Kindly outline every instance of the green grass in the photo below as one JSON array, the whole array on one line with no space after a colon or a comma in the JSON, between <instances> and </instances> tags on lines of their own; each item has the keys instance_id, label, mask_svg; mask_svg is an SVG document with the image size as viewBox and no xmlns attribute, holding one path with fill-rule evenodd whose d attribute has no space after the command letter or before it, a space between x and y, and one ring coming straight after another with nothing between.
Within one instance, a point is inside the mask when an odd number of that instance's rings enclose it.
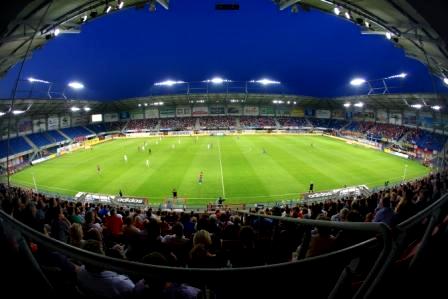
<instances>
[{"instance_id":1,"label":"green grass","mask_svg":"<svg viewBox=\"0 0 448 299\"><path fill-rule=\"evenodd\" d=\"M26 169L12 176L12 183L33 187L33 173L39 189L70 195L82 191L109 194L117 194L120 188L125 195L147 197L152 202L161 202L170 195L173 188L177 189L180 196L188 198L187 204L203 204L213 201L219 196L223 196L227 199L226 203L250 203L299 198L297 193L306 192L310 183L314 183L316 191L348 186L363 184L373 187L381 185L388 179L391 183L401 181L405 165L408 165L406 179L421 177L430 171L417 162L404 159L360 146L352 145L328 137L314 136L264 136L252 136L198 137L167 137L155 144L159 140L154 138L114 140L95 146L93 150L80 150ZM152 155L136 150L147 140L152 151ZM198 175L202 170L204 174L204 184L198 184ZM101 168L101 175L96 172L97 163ZM124 163L124 154L128 155L128 162ZM150 162L149 168L144 164L147 158ZM206 148L209 143L213 145L211 149Z\"/></svg>"}]
</instances>

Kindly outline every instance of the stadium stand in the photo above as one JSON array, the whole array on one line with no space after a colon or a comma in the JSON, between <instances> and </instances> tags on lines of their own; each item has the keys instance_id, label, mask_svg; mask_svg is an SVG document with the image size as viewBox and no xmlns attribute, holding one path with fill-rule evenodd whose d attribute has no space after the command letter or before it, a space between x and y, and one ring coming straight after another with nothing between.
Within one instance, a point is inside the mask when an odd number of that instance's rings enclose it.
<instances>
[{"instance_id":1,"label":"stadium stand","mask_svg":"<svg viewBox=\"0 0 448 299\"><path fill-rule=\"evenodd\" d=\"M79 127L74 127L61 129L62 132L71 138L74 139L78 137L82 137L90 135L92 135L93 134L85 129L85 128L78 126Z\"/></svg>"},{"instance_id":2,"label":"stadium stand","mask_svg":"<svg viewBox=\"0 0 448 299\"><path fill-rule=\"evenodd\" d=\"M160 120L160 130L183 130L181 129L191 130L195 129L197 119L195 118L163 118L161 119Z\"/></svg>"},{"instance_id":3,"label":"stadium stand","mask_svg":"<svg viewBox=\"0 0 448 299\"><path fill-rule=\"evenodd\" d=\"M23 137L18 137L10 139L9 144L9 154L12 155L27 151L32 149L30 145L27 143ZM0 143L0 158L5 158L8 154L8 141L6 140L1 140Z\"/></svg>"},{"instance_id":4,"label":"stadium stand","mask_svg":"<svg viewBox=\"0 0 448 299\"><path fill-rule=\"evenodd\" d=\"M35 145L38 147L43 147L51 144L55 142L47 137L48 135L41 133L33 133L26 136L33 142L34 146Z\"/></svg>"},{"instance_id":5,"label":"stadium stand","mask_svg":"<svg viewBox=\"0 0 448 299\"><path fill-rule=\"evenodd\" d=\"M93 131L98 134L99 133L106 132L109 130L106 127L106 123L98 123L96 124L91 124L87 126L87 128Z\"/></svg>"},{"instance_id":6,"label":"stadium stand","mask_svg":"<svg viewBox=\"0 0 448 299\"><path fill-rule=\"evenodd\" d=\"M254 211L248 214L229 211L179 213L138 209L71 202L13 187L0 186L2 247L10 253L8 261L2 254L4 269L20 261L23 266L33 269L33 260L38 262L40 271L20 271L23 279L27 273L35 273L34 281L40 272L57 289L67 295L81 292L85 296L121 297L128 298L132 296L142 297L162 293L159 298L169 298L168 293L195 299L202 292L209 292L218 298L231 296L236 293L264 298L275 295L286 296L297 292L288 285L298 279L308 287L300 292L307 297L320 298L335 295L346 298L363 294L377 295L386 290L379 286L389 283L379 278L400 274L395 281L406 282L410 269L415 270L426 265L428 248L446 247L447 208L448 173L438 173L414 182L410 182L374 193L368 197L347 198L339 201L312 202L291 207L286 206ZM287 288L243 288L248 275L258 283L287 283ZM11 235L10 225L29 237L28 242L23 242L17 233ZM101 258L79 251L75 248L80 248L105 256ZM41 232L56 240L70 245L55 242L35 232ZM232 271L216 271L210 272L210 268L225 268ZM148 268L145 263L159 265L159 268ZM100 273L109 279L93 279ZM392 236L400 246L392 247ZM127 264L125 260L141 262L136 264ZM154 288L154 279L162 284ZM369 225L368 221L385 225ZM181 271L187 264L188 272ZM15 219L27 225L22 227ZM394 236L388 227L395 229ZM239 272L239 267L249 267ZM111 280L116 282L111 290Z\"/></svg>"},{"instance_id":7,"label":"stadium stand","mask_svg":"<svg viewBox=\"0 0 448 299\"><path fill-rule=\"evenodd\" d=\"M131 120L128 124L126 128L128 130L155 130L159 122L159 120L157 119L144 119L142 120Z\"/></svg>"},{"instance_id":8,"label":"stadium stand","mask_svg":"<svg viewBox=\"0 0 448 299\"><path fill-rule=\"evenodd\" d=\"M62 142L68 140L63 136L59 133L59 132L55 130L50 130L52 131L47 131L46 133L51 140L51 137L54 141L55 142Z\"/></svg>"},{"instance_id":9,"label":"stadium stand","mask_svg":"<svg viewBox=\"0 0 448 299\"><path fill-rule=\"evenodd\" d=\"M224 117L203 117L199 118L200 124L201 129L232 129L236 127L236 117L226 116Z\"/></svg>"},{"instance_id":10,"label":"stadium stand","mask_svg":"<svg viewBox=\"0 0 448 299\"><path fill-rule=\"evenodd\" d=\"M278 121L281 127L304 127L308 125L308 124L305 118L286 117L277 117L277 121Z\"/></svg>"},{"instance_id":11,"label":"stadium stand","mask_svg":"<svg viewBox=\"0 0 448 299\"><path fill-rule=\"evenodd\" d=\"M275 127L276 125L274 118L270 117L266 117L258 116L259 117L253 116L255 117L247 116L243 116L241 117L240 118L240 126L243 128L250 128L248 129L255 128Z\"/></svg>"}]
</instances>

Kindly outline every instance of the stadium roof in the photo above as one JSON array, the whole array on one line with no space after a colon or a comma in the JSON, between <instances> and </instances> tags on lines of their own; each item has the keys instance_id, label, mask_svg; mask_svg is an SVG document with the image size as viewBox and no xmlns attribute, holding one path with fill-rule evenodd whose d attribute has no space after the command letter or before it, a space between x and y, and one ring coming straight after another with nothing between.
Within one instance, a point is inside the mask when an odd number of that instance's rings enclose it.
<instances>
[{"instance_id":1,"label":"stadium roof","mask_svg":"<svg viewBox=\"0 0 448 299\"><path fill-rule=\"evenodd\" d=\"M89 114L128 111L137 111L145 108L202 105L276 105L290 108L295 107L325 109L345 109L343 104L348 103L354 104L362 102L367 109L382 109L398 111L414 109L410 105L419 104L423 106L423 110L430 110L430 107L438 105L447 108L443 105L448 101L445 97L438 96L434 94L398 94L376 95L355 96L335 98L319 98L296 95L266 94L247 94L241 93L229 94L221 93L213 94L170 95L166 95L136 98L126 99L110 102L91 101L81 100L49 100L21 99L15 100L14 109L23 111L27 110L26 116L30 117L55 114L61 114L72 113L71 107L76 107L81 108L81 113L86 113L82 110L85 106L90 108ZM11 100L0 100L0 111L8 111L11 104ZM161 105L153 105L156 103L164 103Z\"/></svg>"},{"instance_id":2,"label":"stadium roof","mask_svg":"<svg viewBox=\"0 0 448 299\"><path fill-rule=\"evenodd\" d=\"M423 1L415 0L401 1L379 0L349 1L337 0L273 0L281 10L292 6L296 10L308 10L312 7L332 14L337 6L339 12L339 16L344 18L349 17L354 22L363 27L363 32L367 34L381 34L389 37L398 46L404 49L409 57L416 58L428 66L434 74L440 77L448 76L448 28L445 21L445 15L448 10L448 1L429 0ZM11 67L26 56L30 47L30 53L44 45L46 41L61 33L79 33L82 24L100 16L118 11L120 1L103 1L67 0L61 1L33 0L31 1L8 1L8 5L3 5L0 14L0 76L4 75ZM123 7L132 7L143 8L149 0L127 0L123 2ZM158 4L168 9L168 0L155 0Z\"/></svg>"}]
</instances>

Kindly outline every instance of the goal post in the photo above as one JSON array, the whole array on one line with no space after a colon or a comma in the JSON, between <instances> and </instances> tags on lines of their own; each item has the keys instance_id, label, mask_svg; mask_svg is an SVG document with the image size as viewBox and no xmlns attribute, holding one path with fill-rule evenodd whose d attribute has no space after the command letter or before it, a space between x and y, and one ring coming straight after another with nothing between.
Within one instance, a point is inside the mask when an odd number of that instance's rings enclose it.
<instances>
[{"instance_id":1,"label":"goal post","mask_svg":"<svg viewBox=\"0 0 448 299\"><path fill-rule=\"evenodd\" d=\"M176 209L180 209L185 210L187 206L187 198L185 197L178 196L177 198L169 197L165 198L164 202L162 206L165 209L173 210Z\"/></svg>"}]
</instances>

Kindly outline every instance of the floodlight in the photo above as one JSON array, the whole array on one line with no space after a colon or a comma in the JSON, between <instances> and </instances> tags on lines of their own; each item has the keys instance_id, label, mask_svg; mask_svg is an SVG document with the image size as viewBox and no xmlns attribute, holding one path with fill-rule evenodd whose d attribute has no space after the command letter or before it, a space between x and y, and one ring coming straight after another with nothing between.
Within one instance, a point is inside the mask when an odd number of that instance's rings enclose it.
<instances>
[{"instance_id":1,"label":"floodlight","mask_svg":"<svg viewBox=\"0 0 448 299\"><path fill-rule=\"evenodd\" d=\"M350 14L348 13L350 12L345 12L345 15L346 19L350 20L351 18Z\"/></svg>"},{"instance_id":2,"label":"floodlight","mask_svg":"<svg viewBox=\"0 0 448 299\"><path fill-rule=\"evenodd\" d=\"M295 101L292 103L295 105L298 103Z\"/></svg>"},{"instance_id":3,"label":"floodlight","mask_svg":"<svg viewBox=\"0 0 448 299\"><path fill-rule=\"evenodd\" d=\"M6 114L5 112L0 112L0 116L2 116Z\"/></svg>"},{"instance_id":4,"label":"floodlight","mask_svg":"<svg viewBox=\"0 0 448 299\"><path fill-rule=\"evenodd\" d=\"M124 1L119 1L118 9L122 9L124 5Z\"/></svg>"},{"instance_id":5,"label":"floodlight","mask_svg":"<svg viewBox=\"0 0 448 299\"><path fill-rule=\"evenodd\" d=\"M366 20L364 23L364 24L366 28L370 28L370 23Z\"/></svg>"},{"instance_id":6,"label":"floodlight","mask_svg":"<svg viewBox=\"0 0 448 299\"><path fill-rule=\"evenodd\" d=\"M50 84L51 82L39 79L33 78L34 77L29 77L28 80L31 83L37 82L39 83Z\"/></svg>"},{"instance_id":7,"label":"floodlight","mask_svg":"<svg viewBox=\"0 0 448 299\"><path fill-rule=\"evenodd\" d=\"M384 79L390 79L401 78L403 79L407 77L409 75L406 73L401 73L397 75L390 76Z\"/></svg>"},{"instance_id":8,"label":"floodlight","mask_svg":"<svg viewBox=\"0 0 448 299\"><path fill-rule=\"evenodd\" d=\"M15 115L23 114L25 111L21 110L14 110L11 112Z\"/></svg>"},{"instance_id":9,"label":"floodlight","mask_svg":"<svg viewBox=\"0 0 448 299\"><path fill-rule=\"evenodd\" d=\"M88 18L87 15L85 15L81 18L82 22L86 22L87 18Z\"/></svg>"},{"instance_id":10,"label":"floodlight","mask_svg":"<svg viewBox=\"0 0 448 299\"><path fill-rule=\"evenodd\" d=\"M106 14L110 12L112 8L113 7L109 5L106 10Z\"/></svg>"},{"instance_id":11,"label":"floodlight","mask_svg":"<svg viewBox=\"0 0 448 299\"><path fill-rule=\"evenodd\" d=\"M365 79L361 78L356 78L354 79L349 83L353 86L360 86L367 82Z\"/></svg>"},{"instance_id":12,"label":"floodlight","mask_svg":"<svg viewBox=\"0 0 448 299\"><path fill-rule=\"evenodd\" d=\"M393 35L389 32L385 32L387 33L385 35L388 40L391 40L392 36Z\"/></svg>"},{"instance_id":13,"label":"floodlight","mask_svg":"<svg viewBox=\"0 0 448 299\"><path fill-rule=\"evenodd\" d=\"M448 78L444 78L443 81L447 86L448 84Z\"/></svg>"},{"instance_id":14,"label":"floodlight","mask_svg":"<svg viewBox=\"0 0 448 299\"><path fill-rule=\"evenodd\" d=\"M175 81L171 80L167 80L165 81L160 82L153 84L156 86L174 86L172 85L187 83L183 81Z\"/></svg>"},{"instance_id":15,"label":"floodlight","mask_svg":"<svg viewBox=\"0 0 448 299\"><path fill-rule=\"evenodd\" d=\"M334 10L333 10L336 15L340 15L341 12L339 8L337 7L335 7Z\"/></svg>"},{"instance_id":16,"label":"floodlight","mask_svg":"<svg viewBox=\"0 0 448 299\"><path fill-rule=\"evenodd\" d=\"M207 82L210 82L214 84L221 84L225 82L229 82L230 81L219 77L215 77L210 80L205 81Z\"/></svg>"},{"instance_id":17,"label":"floodlight","mask_svg":"<svg viewBox=\"0 0 448 299\"><path fill-rule=\"evenodd\" d=\"M73 89L77 90L85 88L84 87L84 85L82 83L75 81L71 82L67 85Z\"/></svg>"},{"instance_id":18,"label":"floodlight","mask_svg":"<svg viewBox=\"0 0 448 299\"><path fill-rule=\"evenodd\" d=\"M148 104L146 103L144 103L144 106L148 106Z\"/></svg>"},{"instance_id":19,"label":"floodlight","mask_svg":"<svg viewBox=\"0 0 448 299\"><path fill-rule=\"evenodd\" d=\"M143 106L139 103L138 106L139 107Z\"/></svg>"},{"instance_id":20,"label":"floodlight","mask_svg":"<svg viewBox=\"0 0 448 299\"><path fill-rule=\"evenodd\" d=\"M349 108L351 105L351 103L344 103L343 106L347 108Z\"/></svg>"},{"instance_id":21,"label":"floodlight","mask_svg":"<svg viewBox=\"0 0 448 299\"><path fill-rule=\"evenodd\" d=\"M364 105L364 104L365 103L359 102L353 105L356 107L362 108Z\"/></svg>"},{"instance_id":22,"label":"floodlight","mask_svg":"<svg viewBox=\"0 0 448 299\"><path fill-rule=\"evenodd\" d=\"M85 108L84 106L84 111L89 112L87 111L91 111L91 108L86 106Z\"/></svg>"},{"instance_id":23,"label":"floodlight","mask_svg":"<svg viewBox=\"0 0 448 299\"><path fill-rule=\"evenodd\" d=\"M410 106L417 109L420 109L424 106L421 104L414 104Z\"/></svg>"},{"instance_id":24,"label":"floodlight","mask_svg":"<svg viewBox=\"0 0 448 299\"><path fill-rule=\"evenodd\" d=\"M430 107L434 110L439 111L441 108L441 106L437 105Z\"/></svg>"},{"instance_id":25,"label":"floodlight","mask_svg":"<svg viewBox=\"0 0 448 299\"><path fill-rule=\"evenodd\" d=\"M258 83L264 85L281 84L279 81L275 81L268 79L264 78L260 80L253 80L248 82L254 83Z\"/></svg>"},{"instance_id":26,"label":"floodlight","mask_svg":"<svg viewBox=\"0 0 448 299\"><path fill-rule=\"evenodd\" d=\"M57 27L54 31L54 35L57 36L61 33L61 30L58 28Z\"/></svg>"},{"instance_id":27,"label":"floodlight","mask_svg":"<svg viewBox=\"0 0 448 299\"><path fill-rule=\"evenodd\" d=\"M74 112L80 111L80 108L75 106L74 106L69 109Z\"/></svg>"}]
</instances>

